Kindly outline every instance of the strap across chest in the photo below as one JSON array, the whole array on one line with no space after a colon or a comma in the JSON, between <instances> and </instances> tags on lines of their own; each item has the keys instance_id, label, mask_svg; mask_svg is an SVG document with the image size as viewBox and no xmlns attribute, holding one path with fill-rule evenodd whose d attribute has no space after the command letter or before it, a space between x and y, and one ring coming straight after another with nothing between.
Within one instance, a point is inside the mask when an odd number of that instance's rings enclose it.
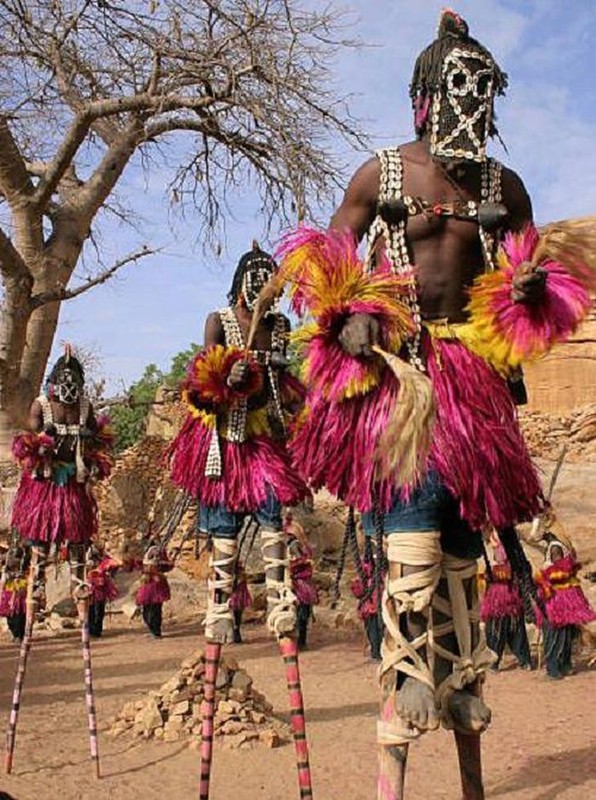
<instances>
[{"instance_id":1,"label":"strap across chest","mask_svg":"<svg viewBox=\"0 0 596 800\"><path fill-rule=\"evenodd\" d=\"M412 197L403 193L404 171L400 148L386 148L376 152L381 168L377 214L369 230L367 240L367 263L372 265L374 261L373 255L376 244L382 236L395 272L408 271L412 263L406 237L407 217L422 214L449 216L477 221L486 269L490 271L494 270L497 238L487 223L487 218L499 213L502 196L501 182L502 174L502 165L494 159L487 159L481 166L481 195L479 203L473 200L434 204L419 198Z\"/></svg>"},{"instance_id":2,"label":"strap across chest","mask_svg":"<svg viewBox=\"0 0 596 800\"><path fill-rule=\"evenodd\" d=\"M79 422L76 424L71 424L57 423L54 421L52 407L48 398L44 395L40 395L37 399L41 406L44 429L53 426L58 436L64 436L68 435L75 436L80 435L81 429L86 426L90 408L90 402L88 398L84 397L80 399L79 416Z\"/></svg>"},{"instance_id":3,"label":"strap across chest","mask_svg":"<svg viewBox=\"0 0 596 800\"><path fill-rule=\"evenodd\" d=\"M231 347L245 348L245 341L243 333L234 310L230 306L219 310L219 314L222 324L226 346ZM271 351L284 353L286 344L286 327L284 317L280 314L276 314L271 336ZM257 356L265 351L253 351Z\"/></svg>"}]
</instances>

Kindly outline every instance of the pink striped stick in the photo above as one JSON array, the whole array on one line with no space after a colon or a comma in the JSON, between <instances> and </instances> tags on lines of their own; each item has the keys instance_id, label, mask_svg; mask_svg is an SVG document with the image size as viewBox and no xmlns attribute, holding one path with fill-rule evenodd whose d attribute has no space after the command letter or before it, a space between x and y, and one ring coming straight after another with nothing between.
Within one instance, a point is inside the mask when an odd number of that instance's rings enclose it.
<instances>
[{"instance_id":1,"label":"pink striped stick","mask_svg":"<svg viewBox=\"0 0 596 800\"><path fill-rule=\"evenodd\" d=\"M213 736L215 705L215 686L221 653L222 643L207 641L205 649L204 699L202 705L201 751L200 800L209 800L210 779L213 749Z\"/></svg>"},{"instance_id":2,"label":"pink striped stick","mask_svg":"<svg viewBox=\"0 0 596 800\"><path fill-rule=\"evenodd\" d=\"M286 679L290 700L291 726L295 747L300 798L312 798L313 794L305 720L304 707L299 668L297 643L295 639L286 636L279 639L280 650L284 661L286 673Z\"/></svg>"},{"instance_id":3,"label":"pink striped stick","mask_svg":"<svg viewBox=\"0 0 596 800\"><path fill-rule=\"evenodd\" d=\"M32 547L31 561L27 587L26 610L26 623L24 635L20 649L18 666L15 681L11 710L7 732L7 744L5 758L5 774L10 774L12 769L18 718L20 708L21 696L32 639L35 614L37 605L34 595L34 588L39 566L39 551L37 547Z\"/></svg>"},{"instance_id":4,"label":"pink striped stick","mask_svg":"<svg viewBox=\"0 0 596 800\"><path fill-rule=\"evenodd\" d=\"M81 622L81 636L84 670L85 693L89 733L90 752L96 778L100 778L100 769L97 728L97 722L94 698L92 675L91 653L89 627L89 597L85 587L85 595L77 599L77 608Z\"/></svg>"}]
</instances>

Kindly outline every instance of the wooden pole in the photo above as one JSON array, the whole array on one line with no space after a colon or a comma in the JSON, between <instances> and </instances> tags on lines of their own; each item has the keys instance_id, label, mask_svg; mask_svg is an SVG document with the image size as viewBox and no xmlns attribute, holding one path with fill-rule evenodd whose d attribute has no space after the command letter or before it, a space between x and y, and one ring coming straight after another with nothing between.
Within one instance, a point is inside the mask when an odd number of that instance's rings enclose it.
<instances>
[{"instance_id":1,"label":"wooden pole","mask_svg":"<svg viewBox=\"0 0 596 800\"><path fill-rule=\"evenodd\" d=\"M28 578L26 604L26 622L24 636L20 647L19 660L13 692L12 704L7 732L7 744L5 758L5 774L11 774L12 769L18 719L23 685L25 677L28 658L32 640L35 615L37 608L37 602L34 591L39 569L39 548L33 545L32 550L30 569Z\"/></svg>"},{"instance_id":2,"label":"wooden pole","mask_svg":"<svg viewBox=\"0 0 596 800\"><path fill-rule=\"evenodd\" d=\"M310 771L308 744L306 734L304 707L299 668L297 643L294 638L286 636L280 638L279 643L281 653L285 663L286 679L290 700L291 728L294 741L296 757L300 798L313 798L311 770Z\"/></svg>"},{"instance_id":3,"label":"wooden pole","mask_svg":"<svg viewBox=\"0 0 596 800\"><path fill-rule=\"evenodd\" d=\"M84 671L85 695L88 720L90 753L96 779L100 777L100 768L98 742L96 709L95 708L92 675L92 669L89 624L89 588L84 585L77 589L77 595L76 599L77 609L81 623L81 637Z\"/></svg>"}]
</instances>

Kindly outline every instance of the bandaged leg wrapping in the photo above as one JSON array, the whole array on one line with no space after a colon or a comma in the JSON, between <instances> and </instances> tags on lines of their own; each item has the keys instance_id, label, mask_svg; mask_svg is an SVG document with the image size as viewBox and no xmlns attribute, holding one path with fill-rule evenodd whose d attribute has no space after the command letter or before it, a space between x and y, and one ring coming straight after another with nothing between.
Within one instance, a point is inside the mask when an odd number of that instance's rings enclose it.
<instances>
[{"instance_id":1,"label":"bandaged leg wrapping","mask_svg":"<svg viewBox=\"0 0 596 800\"><path fill-rule=\"evenodd\" d=\"M267 623L269 630L279 638L294 633L296 626L296 599L291 589L291 582L285 532L264 528L261 531L262 552L265 568L268 611Z\"/></svg>"},{"instance_id":2,"label":"bandaged leg wrapping","mask_svg":"<svg viewBox=\"0 0 596 800\"><path fill-rule=\"evenodd\" d=\"M454 723L449 710L449 701L454 692L473 684L477 692L486 671L495 660L494 654L489 650L479 625L479 608L476 583L477 564L475 560L460 558L444 553L442 564L442 576L447 582L448 597L441 597L437 592L433 598L433 611L439 614L444 621L433 625L432 647L436 656L453 664L450 673L437 688L437 699L441 708L443 722L446 728L454 728ZM456 645L457 653L446 646L450 640Z\"/></svg>"},{"instance_id":3,"label":"bandaged leg wrapping","mask_svg":"<svg viewBox=\"0 0 596 800\"><path fill-rule=\"evenodd\" d=\"M70 577L71 593L74 600L79 602L88 598L89 594L89 588L86 582L86 545L78 543L68 543L68 558L70 573Z\"/></svg>"},{"instance_id":4,"label":"bandaged leg wrapping","mask_svg":"<svg viewBox=\"0 0 596 800\"><path fill-rule=\"evenodd\" d=\"M220 643L227 643L233 641L233 616L229 601L234 589L234 580L237 557L237 540L214 536L210 562L210 575L208 581L208 599L207 612L205 620L205 636L208 641Z\"/></svg>"},{"instance_id":5,"label":"bandaged leg wrapping","mask_svg":"<svg viewBox=\"0 0 596 800\"><path fill-rule=\"evenodd\" d=\"M377 731L379 745L405 745L420 735L420 730L405 720L399 718L395 709L395 687L399 673L424 683L434 692L432 634L432 626L428 624L431 601L440 577L441 561L440 533L435 531L391 533L387 537L387 554L389 562L389 570L383 595L382 614L385 627L385 636L382 648L381 682L384 688L389 681L392 690L384 693L384 699ZM403 632L404 626L400 624L400 615L411 612L418 613L428 621L424 631L410 641ZM404 566L420 567L419 571L403 576Z\"/></svg>"}]
</instances>

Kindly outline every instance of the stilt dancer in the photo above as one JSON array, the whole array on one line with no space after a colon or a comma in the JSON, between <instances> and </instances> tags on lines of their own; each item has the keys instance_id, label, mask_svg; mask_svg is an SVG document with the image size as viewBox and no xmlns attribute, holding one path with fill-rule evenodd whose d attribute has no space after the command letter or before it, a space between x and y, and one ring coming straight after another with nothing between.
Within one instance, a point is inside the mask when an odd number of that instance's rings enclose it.
<instances>
[{"instance_id":1,"label":"stilt dancer","mask_svg":"<svg viewBox=\"0 0 596 800\"><path fill-rule=\"evenodd\" d=\"M20 699L32 637L34 619L40 597L44 592L45 561L50 545L67 544L73 590L84 584L85 550L97 531L97 506L91 490L91 481L100 480L108 476L112 466L111 450L113 439L107 418L96 419L91 404L84 394L84 368L67 345L64 353L53 366L42 393L32 404L29 417L29 431L18 435L13 444L13 453L23 472L14 502L11 524L24 543L33 547L28 591L26 626L15 684L13 707L9 723L6 762L7 772L12 769L14 747ZM91 685L88 625L83 625L83 643L88 695ZM90 729L92 757L97 760L97 739L95 722L91 725L91 703L90 710Z\"/></svg>"},{"instance_id":2,"label":"stilt dancer","mask_svg":"<svg viewBox=\"0 0 596 800\"><path fill-rule=\"evenodd\" d=\"M205 630L208 665L203 712L203 740L201 754L201 799L208 798L211 762L215 679L222 645L233 639L233 620L230 604L238 555L238 537L246 517L252 514L260 527L267 591L269 628L277 637L287 665L299 767L300 790L306 798L310 785L301 697L298 703L299 674L292 661L297 648L294 640L296 623L295 599L291 592L288 558L281 513L282 505L294 505L306 496L308 490L295 472L286 451L286 424L302 405L303 387L287 372L285 356L289 322L272 308L262 317L254 310L259 293L277 269L273 259L256 245L240 259L229 295L230 306L208 316L205 329L204 348L190 363L182 394L190 414L170 450L172 480L200 503L200 529L211 536L212 545Z\"/></svg>"},{"instance_id":3,"label":"stilt dancer","mask_svg":"<svg viewBox=\"0 0 596 800\"><path fill-rule=\"evenodd\" d=\"M443 11L436 39L418 57L410 86L417 140L381 150L356 171L327 233L303 226L286 236L278 252L281 261L278 284L290 283L295 312L310 316L300 335L309 393L289 450L312 486L322 486L362 513L365 534L375 535L375 505L382 515L389 569L382 604L386 632L382 653L383 707L377 730L382 764L378 796L384 800L402 799L407 747L412 740L441 723L468 738L457 742L461 762L469 762L461 777L466 800L482 799L479 735L490 723L490 712L480 696L480 687L491 657L480 636L475 588L476 560L481 551L481 529L496 527L523 591L532 594L526 565L511 543L515 523L531 520L544 506L543 492L516 420L515 400L523 400L519 367L570 336L590 310L596 263L594 219L572 220L535 229L528 195L519 176L486 155L487 138L495 134L494 99L505 91L508 80L489 51L469 35L468 24L453 11ZM359 259L357 243L367 236L366 258Z\"/></svg>"}]
</instances>

